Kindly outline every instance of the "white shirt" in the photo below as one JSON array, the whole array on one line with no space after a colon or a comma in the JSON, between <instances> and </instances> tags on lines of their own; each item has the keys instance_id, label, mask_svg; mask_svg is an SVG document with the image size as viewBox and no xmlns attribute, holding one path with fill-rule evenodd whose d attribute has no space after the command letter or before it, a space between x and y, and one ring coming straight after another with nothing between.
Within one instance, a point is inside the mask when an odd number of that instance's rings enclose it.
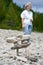
<instances>
[{"instance_id":1,"label":"white shirt","mask_svg":"<svg viewBox=\"0 0 43 65\"><path fill-rule=\"evenodd\" d=\"M21 14L21 18L24 18L24 23L27 24L32 25L32 22L30 20L32 19L33 21L33 13L30 11L24 10Z\"/></svg>"}]
</instances>

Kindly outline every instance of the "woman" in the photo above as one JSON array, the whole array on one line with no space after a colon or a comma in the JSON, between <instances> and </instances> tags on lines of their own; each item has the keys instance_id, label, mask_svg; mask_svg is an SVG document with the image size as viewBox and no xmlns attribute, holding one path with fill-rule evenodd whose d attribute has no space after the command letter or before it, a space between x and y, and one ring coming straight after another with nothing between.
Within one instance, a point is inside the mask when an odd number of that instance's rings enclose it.
<instances>
[{"instance_id":1,"label":"woman","mask_svg":"<svg viewBox=\"0 0 43 65\"><path fill-rule=\"evenodd\" d=\"M28 2L25 6L25 10L21 13L22 25L23 31L25 36L26 35L30 35L32 31L32 25L33 17L33 13L30 11L31 7L31 2ZM29 42L29 38L27 41ZM27 52L27 51L26 50L26 52Z\"/></svg>"},{"instance_id":2,"label":"woman","mask_svg":"<svg viewBox=\"0 0 43 65\"><path fill-rule=\"evenodd\" d=\"M22 25L23 30L25 35L31 34L32 30L32 25L33 17L33 13L30 11L31 7L31 3L29 1L25 6L25 10L21 13Z\"/></svg>"}]
</instances>

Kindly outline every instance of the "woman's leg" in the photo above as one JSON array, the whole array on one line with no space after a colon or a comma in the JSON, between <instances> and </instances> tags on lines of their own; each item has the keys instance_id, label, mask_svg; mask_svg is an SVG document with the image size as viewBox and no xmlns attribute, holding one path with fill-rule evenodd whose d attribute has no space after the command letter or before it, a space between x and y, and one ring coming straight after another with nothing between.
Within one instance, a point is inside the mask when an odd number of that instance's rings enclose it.
<instances>
[{"instance_id":1,"label":"woman's leg","mask_svg":"<svg viewBox=\"0 0 43 65\"><path fill-rule=\"evenodd\" d=\"M31 34L32 32L32 25L28 25L28 34Z\"/></svg>"},{"instance_id":2,"label":"woman's leg","mask_svg":"<svg viewBox=\"0 0 43 65\"><path fill-rule=\"evenodd\" d=\"M28 25L28 35L31 35L32 31L32 25ZM26 40L29 42L30 42L30 36L29 39Z\"/></svg>"},{"instance_id":3,"label":"woman's leg","mask_svg":"<svg viewBox=\"0 0 43 65\"><path fill-rule=\"evenodd\" d=\"M28 33L28 24L24 24L24 28L23 29L24 35L27 35Z\"/></svg>"}]
</instances>

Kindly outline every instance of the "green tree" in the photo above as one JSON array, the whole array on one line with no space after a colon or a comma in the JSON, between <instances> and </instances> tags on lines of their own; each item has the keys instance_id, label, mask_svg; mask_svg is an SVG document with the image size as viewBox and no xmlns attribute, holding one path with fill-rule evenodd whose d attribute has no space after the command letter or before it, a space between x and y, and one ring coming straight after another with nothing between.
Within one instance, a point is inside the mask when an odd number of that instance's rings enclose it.
<instances>
[{"instance_id":1,"label":"green tree","mask_svg":"<svg viewBox=\"0 0 43 65\"><path fill-rule=\"evenodd\" d=\"M0 24L5 17L6 12L5 9L5 5L4 0L0 0Z\"/></svg>"}]
</instances>

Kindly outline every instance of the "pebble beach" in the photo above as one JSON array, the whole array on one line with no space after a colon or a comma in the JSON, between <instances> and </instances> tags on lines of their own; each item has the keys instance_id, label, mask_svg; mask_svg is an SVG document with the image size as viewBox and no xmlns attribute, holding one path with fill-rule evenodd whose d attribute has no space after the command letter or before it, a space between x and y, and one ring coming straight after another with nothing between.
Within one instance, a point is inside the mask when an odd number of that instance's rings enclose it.
<instances>
[{"instance_id":1,"label":"pebble beach","mask_svg":"<svg viewBox=\"0 0 43 65\"><path fill-rule=\"evenodd\" d=\"M25 54L23 50L23 49L18 50L20 51L20 57L21 57L27 62L20 61L17 59L17 55L16 50L11 50L11 47L15 46L12 44L14 43L10 43L6 42L6 38L10 37L14 37L18 35L19 34L23 34L23 32L22 31L14 30L10 30L0 29L0 65L43 65L43 33L36 32L32 32L31 37L31 45L29 47L29 57L28 61L25 57Z\"/></svg>"}]
</instances>

